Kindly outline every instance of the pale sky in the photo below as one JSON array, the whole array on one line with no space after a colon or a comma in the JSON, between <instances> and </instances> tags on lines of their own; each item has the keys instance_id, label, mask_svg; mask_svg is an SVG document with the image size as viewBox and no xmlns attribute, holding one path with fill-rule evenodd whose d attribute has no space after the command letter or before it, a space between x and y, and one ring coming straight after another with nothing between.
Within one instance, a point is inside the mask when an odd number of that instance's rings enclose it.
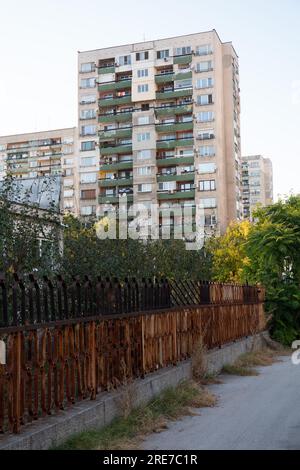
<instances>
[{"instance_id":1,"label":"pale sky","mask_svg":"<svg viewBox=\"0 0 300 470\"><path fill-rule=\"evenodd\" d=\"M242 144L243 155L261 154L272 159L274 170L274 195L300 192L300 0L183 0L125 0L102 1L98 0L0 0L0 135L75 126L77 122L77 51L92 49L186 34L216 29L222 41L231 41L240 56Z\"/></svg>"}]
</instances>

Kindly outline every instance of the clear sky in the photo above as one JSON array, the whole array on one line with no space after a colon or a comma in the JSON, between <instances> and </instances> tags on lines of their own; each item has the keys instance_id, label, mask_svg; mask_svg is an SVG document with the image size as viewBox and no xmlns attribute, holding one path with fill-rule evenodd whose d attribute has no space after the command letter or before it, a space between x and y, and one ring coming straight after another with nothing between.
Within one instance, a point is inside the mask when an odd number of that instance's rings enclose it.
<instances>
[{"instance_id":1,"label":"clear sky","mask_svg":"<svg viewBox=\"0 0 300 470\"><path fill-rule=\"evenodd\" d=\"M242 154L262 154L273 159L275 195L300 191L300 0L182 0L105 0L2 0L0 10L0 135L74 126L77 120L77 51L205 31L215 28L223 41L232 41L240 57L242 124Z\"/></svg>"}]
</instances>

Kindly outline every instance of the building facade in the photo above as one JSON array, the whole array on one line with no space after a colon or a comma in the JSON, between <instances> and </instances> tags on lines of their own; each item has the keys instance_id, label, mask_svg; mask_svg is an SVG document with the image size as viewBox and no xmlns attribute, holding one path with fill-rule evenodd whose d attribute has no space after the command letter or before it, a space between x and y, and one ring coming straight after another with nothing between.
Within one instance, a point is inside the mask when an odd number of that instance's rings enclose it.
<instances>
[{"instance_id":1,"label":"building facade","mask_svg":"<svg viewBox=\"0 0 300 470\"><path fill-rule=\"evenodd\" d=\"M66 212L70 212L75 215L79 215L79 204L78 159L77 128L62 129L0 137L0 180L8 175L12 175L15 179L26 179L31 180L37 178L44 179L53 177L62 176L61 209Z\"/></svg>"},{"instance_id":2,"label":"building facade","mask_svg":"<svg viewBox=\"0 0 300 470\"><path fill-rule=\"evenodd\" d=\"M79 211L82 216L89 216L97 212L99 204L117 205L121 195L126 195L129 203L158 204L162 211L166 208L202 205L205 212L205 225L208 231L224 232L230 221L242 218L241 181L240 110L239 66L237 55L231 43L223 43L214 31L84 52L78 54L79 155L78 175L79 183Z\"/></svg>"},{"instance_id":3,"label":"building facade","mask_svg":"<svg viewBox=\"0 0 300 470\"><path fill-rule=\"evenodd\" d=\"M273 203L273 169L271 160L260 155L255 155L253 156L248 156L242 157L242 185L243 213L244 218L252 218L253 211L257 206L259 204L265 207Z\"/></svg>"}]
</instances>

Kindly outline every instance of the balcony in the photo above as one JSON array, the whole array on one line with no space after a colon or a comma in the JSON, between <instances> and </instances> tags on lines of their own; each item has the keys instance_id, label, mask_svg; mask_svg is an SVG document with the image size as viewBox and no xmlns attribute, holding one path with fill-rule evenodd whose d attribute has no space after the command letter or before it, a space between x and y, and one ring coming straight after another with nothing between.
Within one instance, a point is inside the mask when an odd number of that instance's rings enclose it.
<instances>
[{"instance_id":1,"label":"balcony","mask_svg":"<svg viewBox=\"0 0 300 470\"><path fill-rule=\"evenodd\" d=\"M166 132L188 131L193 130L193 121L188 122L172 123L160 124L156 125L156 131L165 133Z\"/></svg>"},{"instance_id":2,"label":"balcony","mask_svg":"<svg viewBox=\"0 0 300 470\"><path fill-rule=\"evenodd\" d=\"M124 145L120 145L105 147L101 146L100 149L100 151L101 155L105 155L124 154L128 154L132 153L132 145L126 144L122 144Z\"/></svg>"},{"instance_id":3,"label":"balcony","mask_svg":"<svg viewBox=\"0 0 300 470\"><path fill-rule=\"evenodd\" d=\"M99 92L115 90L132 88L131 87L132 85L132 80L131 80L127 79L129 80L124 80L108 82L104 83L98 84L98 90Z\"/></svg>"},{"instance_id":4,"label":"balcony","mask_svg":"<svg viewBox=\"0 0 300 470\"><path fill-rule=\"evenodd\" d=\"M192 104L189 104L185 105L181 105L175 106L177 105L165 107L160 107L155 109L155 114L156 112L157 117L161 117L171 115L178 115L192 113L193 111L193 106Z\"/></svg>"},{"instance_id":5,"label":"balcony","mask_svg":"<svg viewBox=\"0 0 300 470\"><path fill-rule=\"evenodd\" d=\"M180 155L178 156L157 158L157 166L160 167L167 167L181 165L194 165L194 155L188 155L186 156Z\"/></svg>"},{"instance_id":6,"label":"balcony","mask_svg":"<svg viewBox=\"0 0 300 470\"><path fill-rule=\"evenodd\" d=\"M110 162L112 163L106 162L100 163L100 171L110 171L127 170L131 170L133 167L133 160L123 160L125 161L114 162Z\"/></svg>"},{"instance_id":7,"label":"balcony","mask_svg":"<svg viewBox=\"0 0 300 470\"><path fill-rule=\"evenodd\" d=\"M186 55L174 56L173 60L174 64L187 64L191 62L192 60L192 54L188 54Z\"/></svg>"},{"instance_id":8,"label":"balcony","mask_svg":"<svg viewBox=\"0 0 300 470\"><path fill-rule=\"evenodd\" d=\"M105 114L100 115L98 120L100 124L101 123L105 123L120 122L124 122L131 121L132 119L132 111L128 111L126 112L113 113Z\"/></svg>"},{"instance_id":9,"label":"balcony","mask_svg":"<svg viewBox=\"0 0 300 470\"><path fill-rule=\"evenodd\" d=\"M113 195L109 196L99 196L99 203L106 204L110 203L113 204L118 204L120 200L119 196L117 195ZM129 202L133 202L133 194L127 194L127 201ZM122 198L121 199L122 201Z\"/></svg>"},{"instance_id":10,"label":"balcony","mask_svg":"<svg viewBox=\"0 0 300 470\"><path fill-rule=\"evenodd\" d=\"M180 174L171 174L169 175L165 174L161 174L157 176L157 181L158 183L163 182L173 181L177 181L181 182L182 181L184 182L189 181L193 181L194 183L194 177L195 173L194 171L192 172L188 172Z\"/></svg>"},{"instance_id":11,"label":"balcony","mask_svg":"<svg viewBox=\"0 0 300 470\"><path fill-rule=\"evenodd\" d=\"M165 150L172 149L178 147L180 147L193 146L194 142L194 139L192 138L186 138L188 139L183 138L179 139L167 140L158 140L157 143L157 149L167 149Z\"/></svg>"},{"instance_id":12,"label":"balcony","mask_svg":"<svg viewBox=\"0 0 300 470\"><path fill-rule=\"evenodd\" d=\"M131 94L127 95L122 97L110 98L99 99L98 103L100 108L117 106L118 105L130 104L131 102Z\"/></svg>"},{"instance_id":13,"label":"balcony","mask_svg":"<svg viewBox=\"0 0 300 470\"><path fill-rule=\"evenodd\" d=\"M155 75L155 82L158 84L169 83L173 81L174 81L174 76L175 76L174 72L170 73L164 74L159 74Z\"/></svg>"},{"instance_id":14,"label":"balcony","mask_svg":"<svg viewBox=\"0 0 300 470\"><path fill-rule=\"evenodd\" d=\"M160 192L157 193L157 197L159 201L164 200L184 199L194 199L195 197L195 189L191 189L193 190L185 190L187 191L181 190L176 190L172 191Z\"/></svg>"},{"instance_id":15,"label":"balcony","mask_svg":"<svg viewBox=\"0 0 300 470\"><path fill-rule=\"evenodd\" d=\"M114 179L111 178L107 179L100 179L99 182L99 186L102 187L106 187L125 186L132 186L133 184L133 179L132 177L128 178L130 177L118 178L118 177Z\"/></svg>"},{"instance_id":16,"label":"balcony","mask_svg":"<svg viewBox=\"0 0 300 470\"><path fill-rule=\"evenodd\" d=\"M102 67L98 67L98 73L99 75L102 74L115 73L115 65L113 64L110 65Z\"/></svg>"},{"instance_id":17,"label":"balcony","mask_svg":"<svg viewBox=\"0 0 300 470\"><path fill-rule=\"evenodd\" d=\"M131 138L132 136L132 128L130 127L131 128L126 129L128 128L121 129L123 128L110 130L105 131L101 131L99 132L99 136L100 142L103 141L118 138L127 138L127 137Z\"/></svg>"},{"instance_id":18,"label":"balcony","mask_svg":"<svg viewBox=\"0 0 300 470\"><path fill-rule=\"evenodd\" d=\"M174 80L181 80L192 79L192 71L187 71L185 72L180 72L175 75Z\"/></svg>"},{"instance_id":19,"label":"balcony","mask_svg":"<svg viewBox=\"0 0 300 470\"><path fill-rule=\"evenodd\" d=\"M182 88L171 91L159 92L156 93L156 99L159 100L166 100L188 96L192 96L193 92L193 88L191 87L187 87L189 88Z\"/></svg>"}]
</instances>

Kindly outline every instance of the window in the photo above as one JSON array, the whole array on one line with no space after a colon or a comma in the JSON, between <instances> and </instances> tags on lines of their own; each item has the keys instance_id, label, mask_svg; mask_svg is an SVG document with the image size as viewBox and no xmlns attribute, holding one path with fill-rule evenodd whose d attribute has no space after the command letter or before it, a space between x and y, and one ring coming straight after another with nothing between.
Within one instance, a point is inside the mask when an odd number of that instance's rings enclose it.
<instances>
[{"instance_id":1,"label":"window","mask_svg":"<svg viewBox=\"0 0 300 470\"><path fill-rule=\"evenodd\" d=\"M139 117L138 120L138 125L146 125L150 123L150 117L148 116L141 116L143 117Z\"/></svg>"},{"instance_id":2,"label":"window","mask_svg":"<svg viewBox=\"0 0 300 470\"><path fill-rule=\"evenodd\" d=\"M131 56L129 55L125 55L127 56L120 56L118 60L118 64L121 66L126 65L130 65L131 63Z\"/></svg>"},{"instance_id":3,"label":"window","mask_svg":"<svg viewBox=\"0 0 300 470\"><path fill-rule=\"evenodd\" d=\"M138 93L142 93L150 91L149 90L149 85L147 84L141 84L143 85L138 85Z\"/></svg>"},{"instance_id":4,"label":"window","mask_svg":"<svg viewBox=\"0 0 300 470\"><path fill-rule=\"evenodd\" d=\"M96 190L94 189L90 190L82 190L81 193L81 199L84 200L88 200L95 199L96 197Z\"/></svg>"},{"instance_id":5,"label":"window","mask_svg":"<svg viewBox=\"0 0 300 470\"><path fill-rule=\"evenodd\" d=\"M75 161L71 158L65 158L64 161L64 165L67 166L73 166L74 162Z\"/></svg>"},{"instance_id":6,"label":"window","mask_svg":"<svg viewBox=\"0 0 300 470\"><path fill-rule=\"evenodd\" d=\"M136 61L141 61L150 59L149 58L149 53L148 51L144 51L142 52L136 53Z\"/></svg>"},{"instance_id":7,"label":"window","mask_svg":"<svg viewBox=\"0 0 300 470\"><path fill-rule=\"evenodd\" d=\"M69 187L73 186L73 179L68 179L64 178L64 187Z\"/></svg>"},{"instance_id":8,"label":"window","mask_svg":"<svg viewBox=\"0 0 300 470\"><path fill-rule=\"evenodd\" d=\"M81 161L80 166L84 167L91 166L92 166L96 165L96 157L84 157L86 158L81 158Z\"/></svg>"},{"instance_id":9,"label":"window","mask_svg":"<svg viewBox=\"0 0 300 470\"><path fill-rule=\"evenodd\" d=\"M96 95L85 95L80 98L80 104L88 104L95 103L96 101Z\"/></svg>"},{"instance_id":10,"label":"window","mask_svg":"<svg viewBox=\"0 0 300 470\"><path fill-rule=\"evenodd\" d=\"M81 151L90 151L95 150L95 142L93 141L87 141L85 142L81 142Z\"/></svg>"},{"instance_id":11,"label":"window","mask_svg":"<svg viewBox=\"0 0 300 470\"><path fill-rule=\"evenodd\" d=\"M209 88L213 87L214 83L214 82L213 78L206 78L202 79L198 79L196 82L196 89L202 89Z\"/></svg>"},{"instance_id":12,"label":"window","mask_svg":"<svg viewBox=\"0 0 300 470\"><path fill-rule=\"evenodd\" d=\"M67 209L71 209L75 206L74 205L72 200L67 200L69 201L64 201L64 208Z\"/></svg>"},{"instance_id":13,"label":"window","mask_svg":"<svg viewBox=\"0 0 300 470\"><path fill-rule=\"evenodd\" d=\"M138 137L138 142L141 142L150 140L150 133L140 133L136 136Z\"/></svg>"},{"instance_id":14,"label":"window","mask_svg":"<svg viewBox=\"0 0 300 470\"><path fill-rule=\"evenodd\" d=\"M65 190L64 193L64 198L68 198L73 197L74 193L74 190L72 189L70 190Z\"/></svg>"},{"instance_id":15,"label":"window","mask_svg":"<svg viewBox=\"0 0 300 470\"><path fill-rule=\"evenodd\" d=\"M200 157L210 157L215 155L215 150L214 146L201 146L199 150Z\"/></svg>"},{"instance_id":16,"label":"window","mask_svg":"<svg viewBox=\"0 0 300 470\"><path fill-rule=\"evenodd\" d=\"M204 209L209 208L216 208L216 198L203 198L205 199L200 199L200 205L202 205Z\"/></svg>"},{"instance_id":17,"label":"window","mask_svg":"<svg viewBox=\"0 0 300 470\"><path fill-rule=\"evenodd\" d=\"M213 102L213 95L209 94L210 95L198 95L197 98L197 105L205 105L212 104Z\"/></svg>"},{"instance_id":18,"label":"window","mask_svg":"<svg viewBox=\"0 0 300 470\"><path fill-rule=\"evenodd\" d=\"M82 173L80 176L80 181L83 185L84 184L96 183L97 179L97 177L96 173Z\"/></svg>"},{"instance_id":19,"label":"window","mask_svg":"<svg viewBox=\"0 0 300 470\"><path fill-rule=\"evenodd\" d=\"M150 184L141 184L139 185L138 186L138 192L151 192L152 190L152 185Z\"/></svg>"},{"instance_id":20,"label":"window","mask_svg":"<svg viewBox=\"0 0 300 470\"><path fill-rule=\"evenodd\" d=\"M29 172L29 178L36 178L38 174L37 172Z\"/></svg>"},{"instance_id":21,"label":"window","mask_svg":"<svg viewBox=\"0 0 300 470\"><path fill-rule=\"evenodd\" d=\"M95 71L95 64L92 62L88 63L85 63L81 64L81 69L79 70L83 73L91 72Z\"/></svg>"},{"instance_id":22,"label":"window","mask_svg":"<svg viewBox=\"0 0 300 470\"><path fill-rule=\"evenodd\" d=\"M151 175L151 167L147 166L148 167L141 167L137 169L137 174L140 176L144 176Z\"/></svg>"},{"instance_id":23,"label":"window","mask_svg":"<svg viewBox=\"0 0 300 470\"><path fill-rule=\"evenodd\" d=\"M202 163L204 164L199 164L199 172L200 174L209 173L215 173L216 171L216 164L214 163Z\"/></svg>"},{"instance_id":24,"label":"window","mask_svg":"<svg viewBox=\"0 0 300 470\"><path fill-rule=\"evenodd\" d=\"M160 50L162 51L157 51L157 59L162 59L169 58L169 50Z\"/></svg>"},{"instance_id":25,"label":"window","mask_svg":"<svg viewBox=\"0 0 300 470\"><path fill-rule=\"evenodd\" d=\"M202 191L214 191L216 189L215 180L203 180L199 182L199 190Z\"/></svg>"},{"instance_id":26,"label":"window","mask_svg":"<svg viewBox=\"0 0 300 470\"><path fill-rule=\"evenodd\" d=\"M139 69L137 72L137 77L139 78L148 77L149 73L148 69Z\"/></svg>"},{"instance_id":27,"label":"window","mask_svg":"<svg viewBox=\"0 0 300 470\"><path fill-rule=\"evenodd\" d=\"M92 206L84 206L86 207L81 207L81 215L86 216L92 215L94 211L94 207Z\"/></svg>"},{"instance_id":28,"label":"window","mask_svg":"<svg viewBox=\"0 0 300 470\"><path fill-rule=\"evenodd\" d=\"M162 191L172 191L176 190L176 181L172 181L168 182L165 182L159 183L159 190Z\"/></svg>"},{"instance_id":29,"label":"window","mask_svg":"<svg viewBox=\"0 0 300 470\"><path fill-rule=\"evenodd\" d=\"M82 126L81 129L81 134L82 136L91 135L96 135L96 129L97 129L96 125L89 125L85 126Z\"/></svg>"},{"instance_id":30,"label":"window","mask_svg":"<svg viewBox=\"0 0 300 470\"><path fill-rule=\"evenodd\" d=\"M210 112L206 111L208 112L202 112L198 113L197 117L197 121L200 122L210 122L214 120L214 112Z\"/></svg>"},{"instance_id":31,"label":"window","mask_svg":"<svg viewBox=\"0 0 300 470\"><path fill-rule=\"evenodd\" d=\"M96 118L96 110L94 109L89 109L85 110L81 110L80 113L80 119L85 120L89 119L93 119Z\"/></svg>"},{"instance_id":32,"label":"window","mask_svg":"<svg viewBox=\"0 0 300 470\"><path fill-rule=\"evenodd\" d=\"M213 67L212 61L205 61L203 62L197 63L196 70L198 72L203 72L210 71L214 68Z\"/></svg>"},{"instance_id":33,"label":"window","mask_svg":"<svg viewBox=\"0 0 300 470\"><path fill-rule=\"evenodd\" d=\"M190 46L186 46L184 47L180 47L175 49L174 54L176 56L191 54L192 51Z\"/></svg>"},{"instance_id":34,"label":"window","mask_svg":"<svg viewBox=\"0 0 300 470\"><path fill-rule=\"evenodd\" d=\"M29 167L32 168L34 168L38 166L37 161L33 161L29 163Z\"/></svg>"},{"instance_id":35,"label":"window","mask_svg":"<svg viewBox=\"0 0 300 470\"><path fill-rule=\"evenodd\" d=\"M175 84L174 89L176 89L187 88L192 87L192 79L188 79L184 80L176 81Z\"/></svg>"},{"instance_id":36,"label":"window","mask_svg":"<svg viewBox=\"0 0 300 470\"><path fill-rule=\"evenodd\" d=\"M96 78L90 78L88 79L81 79L80 86L82 88L94 88L96 85Z\"/></svg>"},{"instance_id":37,"label":"window","mask_svg":"<svg viewBox=\"0 0 300 470\"><path fill-rule=\"evenodd\" d=\"M65 170L65 176L69 177L67 176L72 176L73 174L74 173L72 168L69 168Z\"/></svg>"},{"instance_id":38,"label":"window","mask_svg":"<svg viewBox=\"0 0 300 470\"><path fill-rule=\"evenodd\" d=\"M205 226L211 226L216 225L216 216L214 215L205 215Z\"/></svg>"},{"instance_id":39,"label":"window","mask_svg":"<svg viewBox=\"0 0 300 470\"><path fill-rule=\"evenodd\" d=\"M137 153L137 159L139 160L143 160L150 159L151 157L151 150L142 150Z\"/></svg>"},{"instance_id":40,"label":"window","mask_svg":"<svg viewBox=\"0 0 300 470\"><path fill-rule=\"evenodd\" d=\"M214 130L202 130L204 131L199 131L198 136L199 140L209 140L214 138L215 137L214 132Z\"/></svg>"},{"instance_id":41,"label":"window","mask_svg":"<svg viewBox=\"0 0 300 470\"><path fill-rule=\"evenodd\" d=\"M212 53L212 46L209 44L205 44L207 45L198 46L196 49L196 54L202 56L208 55Z\"/></svg>"}]
</instances>

